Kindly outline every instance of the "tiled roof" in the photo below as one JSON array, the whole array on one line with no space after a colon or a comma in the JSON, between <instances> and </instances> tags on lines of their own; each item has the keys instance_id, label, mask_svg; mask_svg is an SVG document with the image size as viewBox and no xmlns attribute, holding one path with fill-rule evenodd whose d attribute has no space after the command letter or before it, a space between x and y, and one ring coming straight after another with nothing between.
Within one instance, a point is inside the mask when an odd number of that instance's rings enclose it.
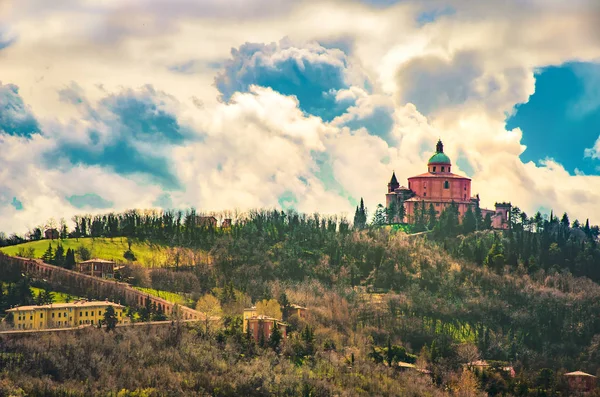
<instances>
[{"instance_id":1,"label":"tiled roof","mask_svg":"<svg viewBox=\"0 0 600 397\"><path fill-rule=\"evenodd\" d=\"M87 261L79 262L80 264L93 263L110 263L114 264L115 262L113 261L96 258L88 260Z\"/></svg>"},{"instance_id":2,"label":"tiled roof","mask_svg":"<svg viewBox=\"0 0 600 397\"><path fill-rule=\"evenodd\" d=\"M596 378L596 376L589 374L586 373L581 371L574 371L576 372L566 373L563 375L568 376L584 376Z\"/></svg>"},{"instance_id":3,"label":"tiled roof","mask_svg":"<svg viewBox=\"0 0 600 397\"><path fill-rule=\"evenodd\" d=\"M430 197L424 197L416 196L406 200L404 201L409 202L415 202L436 203L450 203L454 202L456 204L471 204L471 200L460 200L446 199Z\"/></svg>"},{"instance_id":4,"label":"tiled roof","mask_svg":"<svg viewBox=\"0 0 600 397\"><path fill-rule=\"evenodd\" d=\"M41 309L47 309L51 308L56 309L66 308L87 307L91 307L112 306L122 308L125 306L113 302L103 301L78 301L76 302L41 305L19 306L6 311L25 311Z\"/></svg>"},{"instance_id":5,"label":"tiled roof","mask_svg":"<svg viewBox=\"0 0 600 397\"><path fill-rule=\"evenodd\" d=\"M451 173L431 173L429 172L418 175L407 178L410 180L414 178L424 178L422 177L429 178L452 179L458 179L471 180L470 178L463 176Z\"/></svg>"}]
</instances>

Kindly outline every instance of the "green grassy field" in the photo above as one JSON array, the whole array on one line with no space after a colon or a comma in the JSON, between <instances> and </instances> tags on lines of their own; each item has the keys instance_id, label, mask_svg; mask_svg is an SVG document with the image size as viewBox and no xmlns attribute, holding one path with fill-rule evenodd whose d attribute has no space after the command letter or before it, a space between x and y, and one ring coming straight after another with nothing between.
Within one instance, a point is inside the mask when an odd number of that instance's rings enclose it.
<instances>
[{"instance_id":1,"label":"green grassy field","mask_svg":"<svg viewBox=\"0 0 600 397\"><path fill-rule=\"evenodd\" d=\"M67 299L69 302L73 302L73 301L81 298L74 296L59 292L53 291L52 291L54 298L54 303L67 303ZM44 291L43 289L34 287L30 288L35 298L38 295L40 291Z\"/></svg>"},{"instance_id":2,"label":"green grassy field","mask_svg":"<svg viewBox=\"0 0 600 397\"><path fill-rule=\"evenodd\" d=\"M138 287L134 287L134 288L153 296L155 296L167 300L167 301L177 303L181 305L190 306L194 306L194 302L183 295L171 292L159 290L148 288Z\"/></svg>"},{"instance_id":3,"label":"green grassy field","mask_svg":"<svg viewBox=\"0 0 600 397\"><path fill-rule=\"evenodd\" d=\"M120 262L126 262L122 254L128 249L127 238L116 238L112 239L106 238L79 238L81 239L49 240L44 240L29 242L13 246L5 247L0 248L1 251L9 255L16 255L20 248L26 249L33 248L35 257L40 258L48 248L48 244L51 243L54 250L60 242L65 250L69 248L74 249L82 245L90 249L93 258L98 258ZM159 267L165 265L168 258L167 249L161 246L144 242L133 242L131 247L139 263L148 267Z\"/></svg>"}]
</instances>

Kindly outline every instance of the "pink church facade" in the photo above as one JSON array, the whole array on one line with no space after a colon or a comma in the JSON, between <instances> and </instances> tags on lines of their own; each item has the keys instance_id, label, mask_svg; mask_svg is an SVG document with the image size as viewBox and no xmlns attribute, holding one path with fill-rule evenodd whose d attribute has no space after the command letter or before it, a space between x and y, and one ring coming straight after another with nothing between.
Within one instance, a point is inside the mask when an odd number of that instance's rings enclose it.
<instances>
[{"instance_id":1,"label":"pink church facade","mask_svg":"<svg viewBox=\"0 0 600 397\"><path fill-rule=\"evenodd\" d=\"M427 163L427 172L419 175L408 178L408 187L400 186L394 172L388 187L388 192L386 196L386 209L393 204L399 205L404 204L405 216L402 222L413 223L416 208L424 208L427 212L432 204L438 216L446 208L452 204L456 205L461 219L470 207L474 211L479 202L479 196L471 197L471 178L452 173L452 164L450 159L443 151L443 144L440 139L436 146L436 151ZM496 203L496 210L481 209L483 218L490 212L492 220L492 227L496 229L507 229L511 205L507 203Z\"/></svg>"}]
</instances>

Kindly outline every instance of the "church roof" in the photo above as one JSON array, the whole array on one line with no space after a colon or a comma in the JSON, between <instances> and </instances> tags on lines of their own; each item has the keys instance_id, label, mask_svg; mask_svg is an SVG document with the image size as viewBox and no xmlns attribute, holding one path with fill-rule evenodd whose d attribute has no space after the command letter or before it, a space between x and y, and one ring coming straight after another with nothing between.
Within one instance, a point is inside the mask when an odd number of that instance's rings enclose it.
<instances>
[{"instance_id":1,"label":"church roof","mask_svg":"<svg viewBox=\"0 0 600 397\"><path fill-rule=\"evenodd\" d=\"M463 176L451 173L432 173L428 172L426 173L425 173L408 178L410 180L414 178L431 178L450 179L458 179L471 180L470 178Z\"/></svg>"},{"instance_id":2,"label":"church roof","mask_svg":"<svg viewBox=\"0 0 600 397\"><path fill-rule=\"evenodd\" d=\"M435 153L434 155L429 158L428 164L451 164L451 160L450 159L446 154L442 153Z\"/></svg>"},{"instance_id":3,"label":"church roof","mask_svg":"<svg viewBox=\"0 0 600 397\"><path fill-rule=\"evenodd\" d=\"M394 185L398 185L399 184L396 177L396 176L394 171L391 179L390 182L390 184Z\"/></svg>"},{"instance_id":4,"label":"church roof","mask_svg":"<svg viewBox=\"0 0 600 397\"><path fill-rule=\"evenodd\" d=\"M471 204L470 200L465 200L451 199L431 197L430 197L415 196L411 198L404 201L407 202L414 202L437 203L450 203L454 202L456 204Z\"/></svg>"},{"instance_id":5,"label":"church roof","mask_svg":"<svg viewBox=\"0 0 600 397\"><path fill-rule=\"evenodd\" d=\"M432 164L451 164L451 160L450 159L443 151L443 144L441 140L440 138L436 146L436 153L432 156L430 158L427 165Z\"/></svg>"}]
</instances>

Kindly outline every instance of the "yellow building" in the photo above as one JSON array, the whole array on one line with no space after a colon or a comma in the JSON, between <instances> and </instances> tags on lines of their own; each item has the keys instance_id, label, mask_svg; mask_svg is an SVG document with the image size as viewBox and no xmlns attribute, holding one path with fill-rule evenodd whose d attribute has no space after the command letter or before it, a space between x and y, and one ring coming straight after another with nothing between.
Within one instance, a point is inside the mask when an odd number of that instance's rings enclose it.
<instances>
[{"instance_id":1,"label":"yellow building","mask_svg":"<svg viewBox=\"0 0 600 397\"><path fill-rule=\"evenodd\" d=\"M104 317L104 313L109 306L113 306L118 323L128 322L129 319L123 313L124 306L112 302L104 301L77 301L70 303L63 303L35 306L27 306L15 307L6 311L12 313L15 329L33 330L69 327L73 327L86 324L97 325Z\"/></svg>"},{"instance_id":2,"label":"yellow building","mask_svg":"<svg viewBox=\"0 0 600 397\"><path fill-rule=\"evenodd\" d=\"M249 308L245 308L243 314L243 332L246 333L247 329L248 319L258 316L258 312L257 311L256 306L253 306Z\"/></svg>"}]
</instances>

